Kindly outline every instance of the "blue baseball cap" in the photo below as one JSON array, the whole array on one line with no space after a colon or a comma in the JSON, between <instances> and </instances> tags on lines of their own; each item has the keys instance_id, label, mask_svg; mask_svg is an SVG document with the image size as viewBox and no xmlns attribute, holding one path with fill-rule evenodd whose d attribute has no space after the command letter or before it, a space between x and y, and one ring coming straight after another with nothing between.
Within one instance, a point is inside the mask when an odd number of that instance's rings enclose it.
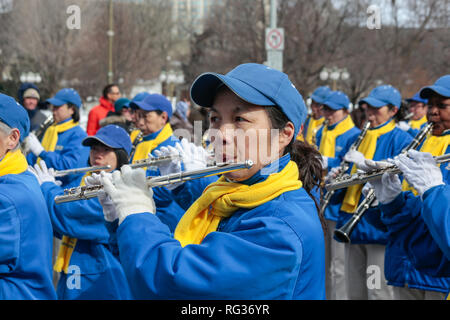
<instances>
[{"instance_id":1,"label":"blue baseball cap","mask_svg":"<svg viewBox=\"0 0 450 320\"><path fill-rule=\"evenodd\" d=\"M116 100L114 104L115 112L120 112L125 106L125 108L129 108L130 100L126 98L120 98Z\"/></svg>"},{"instance_id":2,"label":"blue baseball cap","mask_svg":"<svg viewBox=\"0 0 450 320\"><path fill-rule=\"evenodd\" d=\"M78 93L75 89L71 88L64 88L57 92L54 97L50 98L45 101L57 107L61 106L67 103L70 103L74 105L79 108L81 107L82 102L80 97Z\"/></svg>"},{"instance_id":3,"label":"blue baseball cap","mask_svg":"<svg viewBox=\"0 0 450 320\"><path fill-rule=\"evenodd\" d=\"M131 100L130 107L134 109L138 108L147 111L154 111L158 110L167 112L169 119L172 115L172 105L170 101L164 96L160 94L150 94L140 101Z\"/></svg>"},{"instance_id":4,"label":"blue baseball cap","mask_svg":"<svg viewBox=\"0 0 450 320\"><path fill-rule=\"evenodd\" d=\"M348 109L350 103L349 99L346 94L340 91L333 91L327 98L323 103L323 105L327 106L333 110Z\"/></svg>"},{"instance_id":5,"label":"blue baseball cap","mask_svg":"<svg viewBox=\"0 0 450 320\"><path fill-rule=\"evenodd\" d=\"M132 98L133 103L134 102L137 101L141 101L145 99L146 97L150 95L150 93L146 92L141 92L137 94Z\"/></svg>"},{"instance_id":6,"label":"blue baseball cap","mask_svg":"<svg viewBox=\"0 0 450 320\"><path fill-rule=\"evenodd\" d=\"M311 99L320 104L323 104L326 100L329 95L333 92L328 86L319 86L321 87L316 88L312 94L311 97Z\"/></svg>"},{"instance_id":7,"label":"blue baseball cap","mask_svg":"<svg viewBox=\"0 0 450 320\"><path fill-rule=\"evenodd\" d=\"M128 133L122 128L120 126L111 124L104 127L100 128L94 136L90 136L85 138L81 143L85 146L91 146L95 142L99 142L111 148L116 149L123 149L130 155L132 148L132 144L131 139Z\"/></svg>"},{"instance_id":8,"label":"blue baseball cap","mask_svg":"<svg viewBox=\"0 0 450 320\"><path fill-rule=\"evenodd\" d=\"M226 86L240 98L249 103L261 106L278 106L281 110L294 125L296 137L306 117L307 110L302 97L285 73L284 73L261 64L251 63L246 63L238 66L225 75L214 73L203 73L193 82L190 92L191 98L196 104L202 107L212 107L217 90L222 85Z\"/></svg>"},{"instance_id":9,"label":"blue baseball cap","mask_svg":"<svg viewBox=\"0 0 450 320\"><path fill-rule=\"evenodd\" d=\"M418 92L412 97L405 100L408 102L420 102L426 104L428 103L428 99L424 99L420 97L420 92Z\"/></svg>"},{"instance_id":10,"label":"blue baseball cap","mask_svg":"<svg viewBox=\"0 0 450 320\"><path fill-rule=\"evenodd\" d=\"M17 128L20 133L20 137L19 141L22 142L25 137L28 136L30 129L30 120L27 112L25 108L20 105L15 99L9 96L4 94L0 94L0 121L7 125L11 128Z\"/></svg>"},{"instance_id":11,"label":"blue baseball cap","mask_svg":"<svg viewBox=\"0 0 450 320\"><path fill-rule=\"evenodd\" d=\"M429 99L432 94L435 93L445 97L450 97L450 75L447 75L440 77L432 86L428 86L421 89L420 92L420 97L422 98Z\"/></svg>"},{"instance_id":12,"label":"blue baseball cap","mask_svg":"<svg viewBox=\"0 0 450 320\"><path fill-rule=\"evenodd\" d=\"M389 104L391 104L399 108L401 107L401 102L402 100L400 92L394 87L390 85L382 85L375 88L370 92L369 96L361 100L360 102L364 102L373 107L380 108Z\"/></svg>"}]
</instances>

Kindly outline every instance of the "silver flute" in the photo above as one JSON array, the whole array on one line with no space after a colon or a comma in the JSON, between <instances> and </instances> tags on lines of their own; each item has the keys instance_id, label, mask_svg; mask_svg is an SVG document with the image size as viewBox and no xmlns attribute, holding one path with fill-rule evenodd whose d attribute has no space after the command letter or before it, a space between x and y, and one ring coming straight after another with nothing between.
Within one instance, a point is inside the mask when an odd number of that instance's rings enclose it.
<instances>
[{"instance_id":1,"label":"silver flute","mask_svg":"<svg viewBox=\"0 0 450 320\"><path fill-rule=\"evenodd\" d=\"M107 170L111 169L111 166L109 165L105 165L107 166L95 166L78 168L63 170L61 170L55 171L55 177L60 177L72 174L76 174L90 172L96 171Z\"/></svg>"},{"instance_id":2,"label":"silver flute","mask_svg":"<svg viewBox=\"0 0 450 320\"><path fill-rule=\"evenodd\" d=\"M172 155L170 156L166 156L150 158L145 159L141 160L138 160L129 165L132 169L141 168L152 166L157 166L175 160L182 160L182 157L179 155Z\"/></svg>"},{"instance_id":3,"label":"silver flute","mask_svg":"<svg viewBox=\"0 0 450 320\"><path fill-rule=\"evenodd\" d=\"M147 183L148 187L160 187L179 182L184 182L192 180L226 173L242 169L249 169L253 166L253 162L250 159L243 162L231 163L220 163L213 166L202 169L182 172L161 176L147 177ZM64 190L64 194L60 196L56 196L54 200L56 204L81 200L86 200L97 197L99 191L103 189L103 185L94 185L90 186L82 186Z\"/></svg>"},{"instance_id":4,"label":"silver flute","mask_svg":"<svg viewBox=\"0 0 450 320\"><path fill-rule=\"evenodd\" d=\"M334 190L344 188L351 186L368 182L373 180L380 179L383 174L386 173L398 174L402 171L399 169L393 163L393 165L385 168L365 173L356 173L352 175L348 178L344 180L331 183L325 186L327 190ZM445 154L445 155L434 157L436 164L446 163L450 161L450 154Z\"/></svg>"}]
</instances>

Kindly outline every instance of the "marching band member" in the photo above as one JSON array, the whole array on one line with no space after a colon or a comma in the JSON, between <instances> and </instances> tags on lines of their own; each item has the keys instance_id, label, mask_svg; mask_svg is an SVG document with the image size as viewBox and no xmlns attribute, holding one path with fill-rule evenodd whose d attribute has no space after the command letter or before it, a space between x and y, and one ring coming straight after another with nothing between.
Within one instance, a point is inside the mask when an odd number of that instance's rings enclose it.
<instances>
[{"instance_id":1,"label":"marching band member","mask_svg":"<svg viewBox=\"0 0 450 320\"><path fill-rule=\"evenodd\" d=\"M265 66L251 63L240 65L225 75L209 73L198 76L191 89L192 100L202 107L212 107L210 117L211 128L217 131L212 141L218 161L241 161L248 158L254 161L253 167L225 174L216 182L209 185L187 211L178 224L174 234L156 217L151 188L147 187L144 172L124 167L121 173L115 171L111 177L102 175L102 183L116 210L119 226L117 234L121 261L136 298L205 299L325 299L324 250L323 232L315 203L304 188L311 189L311 177L303 173L315 174L317 185L322 175L319 155L315 149L295 139L306 116L306 109L301 96L285 74ZM256 131L259 140L254 144L241 137ZM299 178L299 166L290 158L308 160L302 162L302 182ZM254 152L259 149L273 151L265 159Z\"/></svg>"},{"instance_id":2,"label":"marching band member","mask_svg":"<svg viewBox=\"0 0 450 320\"><path fill-rule=\"evenodd\" d=\"M31 152L27 157L28 162L31 166L43 159L48 166L58 170L62 170L76 168L84 166L84 161L89 155L89 149L85 147L81 144L82 140L87 136L86 132L79 126L79 121L80 117L79 112L82 103L78 92L71 88L64 88L56 93L54 97L47 100L50 106L53 115L54 123L46 130L41 143L33 133L26 138L26 142ZM69 183L72 177L69 176L61 178L63 186Z\"/></svg>"},{"instance_id":3,"label":"marching band member","mask_svg":"<svg viewBox=\"0 0 450 320\"><path fill-rule=\"evenodd\" d=\"M141 96L142 100L133 99L129 105L134 110L137 128L138 127L143 135L141 142L137 145L130 163L151 157L153 153L163 147L174 146L179 140L174 135L169 121L172 114L172 105L166 97L160 94L149 94ZM173 231L175 228L184 211L181 208L173 198L173 196L168 188L162 187L155 189L154 196L157 205L158 215ZM147 176L155 176L160 175L159 169L149 167L147 170Z\"/></svg>"},{"instance_id":4,"label":"marching band member","mask_svg":"<svg viewBox=\"0 0 450 320\"><path fill-rule=\"evenodd\" d=\"M25 157L20 150L19 146L29 132L30 121L25 109L12 98L6 95L0 94L0 224L1 228L0 237L0 299L5 300L44 299L56 299L56 294L52 282L51 264L52 244L52 228L47 212L47 207L35 177L27 171L28 165Z\"/></svg>"},{"instance_id":5,"label":"marching band member","mask_svg":"<svg viewBox=\"0 0 450 320\"><path fill-rule=\"evenodd\" d=\"M316 140L319 151L322 155L322 164L324 168L332 169L339 166L344 156L358 136L360 131L354 124L348 112L350 102L347 96L343 92L337 91L333 91L323 103L322 112L327 121L328 125L319 129ZM327 205L324 215L327 220L328 232L327 242L329 258L327 266L327 274L329 281L329 292L327 295L328 299L334 300L339 299L346 300L346 293L344 273L344 259L345 253L343 244L333 240L331 236L335 228L339 213L340 203L336 203Z\"/></svg>"},{"instance_id":6,"label":"marching band member","mask_svg":"<svg viewBox=\"0 0 450 320\"><path fill-rule=\"evenodd\" d=\"M421 128L428 122L427 117L427 111L428 109L427 104L428 100L420 97L420 91L412 97L406 100L408 103L408 111L414 113L412 117L408 122L404 121L400 121L397 125L399 128L407 132L414 137L415 137Z\"/></svg>"},{"instance_id":7,"label":"marching band member","mask_svg":"<svg viewBox=\"0 0 450 320\"><path fill-rule=\"evenodd\" d=\"M314 144L313 140L318 130L325 120L322 113L321 108L323 103L327 97L331 93L331 89L327 86L323 86L315 89L311 96L311 109L312 111L305 124L304 123L303 133L305 137L305 141L310 144Z\"/></svg>"},{"instance_id":8,"label":"marching band member","mask_svg":"<svg viewBox=\"0 0 450 320\"><path fill-rule=\"evenodd\" d=\"M114 230L114 226L104 220L102 208L97 198L74 202L55 204L54 200L55 196L63 194L63 189L55 183L54 171L47 169L44 160L40 165L36 164L34 169L30 168L40 182L42 192L46 200L55 236L62 239L55 265L53 269L61 274L57 286L58 299L64 300L111 299L133 299L124 273L118 259L114 254L114 247L109 247L112 236L110 231ZM82 142L84 146L90 147L90 153L88 161L89 166L101 166L110 165L112 170L119 169L123 165L128 163L128 156L131 150L131 141L127 132L122 128L116 125L109 125L99 129L95 136L86 137ZM90 173L82 174L81 185L85 184L85 177L89 183Z\"/></svg>"},{"instance_id":9,"label":"marching band member","mask_svg":"<svg viewBox=\"0 0 450 320\"><path fill-rule=\"evenodd\" d=\"M386 284L384 266L385 249L388 239L387 227L382 223L380 210L376 207L371 207L362 218L351 234L351 244L345 244L346 258L346 279L349 299L353 300L376 299L392 299L392 288ZM367 104L366 111L370 127L357 151L351 150L344 156L344 160L355 163L350 173L355 173L358 166L363 168L365 159L381 160L393 157L401 152L411 141L412 137L395 126L393 116L397 113L401 103L401 95L397 89L389 85L382 85L373 89L367 98L361 100ZM344 196L336 227L340 228L346 223L362 200L362 185L354 185L337 194ZM372 286L367 286L369 273L374 273L377 278L381 280Z\"/></svg>"},{"instance_id":10,"label":"marching band member","mask_svg":"<svg viewBox=\"0 0 450 320\"><path fill-rule=\"evenodd\" d=\"M420 91L423 98L429 98L429 118L434 124L432 135L428 136L422 145L419 152L411 149L408 153L409 157L401 155L392 160L402 171L407 181L411 183L415 189L407 192L402 192L402 187L397 176L393 175L383 177L382 182L373 183L378 198L381 203L382 217L384 223L388 226L390 235L386 251L386 277L394 287L394 298L399 299L443 299L450 286L450 275L445 273L448 263L442 251L430 235L434 235L442 245L442 236L437 234L437 230L443 233L446 224L442 222L438 227L430 218L430 200L436 200L442 197L442 201L433 203L436 208L445 207L437 210L443 218L446 213L445 205L448 201L443 196L444 182L448 184L450 177L449 171L443 165L439 171L432 156L438 156L448 153L450 138L450 113L445 106L450 100L446 95L450 96L450 75L438 80L434 86L426 87ZM426 201L422 201L426 193L432 196ZM436 188L437 199L432 195Z\"/></svg>"}]
</instances>

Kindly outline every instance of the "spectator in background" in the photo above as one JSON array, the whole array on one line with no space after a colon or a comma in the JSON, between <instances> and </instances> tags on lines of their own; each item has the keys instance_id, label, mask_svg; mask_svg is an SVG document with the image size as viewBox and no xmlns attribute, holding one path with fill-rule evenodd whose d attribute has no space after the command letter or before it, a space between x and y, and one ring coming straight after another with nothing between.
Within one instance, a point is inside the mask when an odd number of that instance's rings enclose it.
<instances>
[{"instance_id":1,"label":"spectator in background","mask_svg":"<svg viewBox=\"0 0 450 320\"><path fill-rule=\"evenodd\" d=\"M192 140L191 138L193 134L193 125L189 122L188 118L190 113L190 101L186 99L181 100L176 105L175 111L170 121L173 130L176 131L179 129L179 134L176 134L180 141L183 137ZM186 130L186 134L182 134L182 130ZM190 135L188 137L184 135Z\"/></svg>"},{"instance_id":2,"label":"spectator in background","mask_svg":"<svg viewBox=\"0 0 450 320\"><path fill-rule=\"evenodd\" d=\"M114 105L115 101L121 97L121 94L118 85L114 84L108 84L103 90L102 96L99 100L100 104L92 108L89 113L88 118L87 127L87 131L86 129L88 135L95 135L100 127L100 120L106 117L109 111L115 112Z\"/></svg>"},{"instance_id":3,"label":"spectator in background","mask_svg":"<svg viewBox=\"0 0 450 320\"><path fill-rule=\"evenodd\" d=\"M37 86L31 83L23 83L20 87L18 91L18 101L26 110L30 119L30 131L37 129L41 123L45 121L47 117L41 110L39 110L38 106L40 99L40 92Z\"/></svg>"},{"instance_id":4,"label":"spectator in background","mask_svg":"<svg viewBox=\"0 0 450 320\"><path fill-rule=\"evenodd\" d=\"M133 118L130 109L129 105L131 101L126 98L120 98L114 102L114 107L115 111L109 111L106 117L99 121L100 127L104 127L111 124L114 124L119 126L126 130L129 135L134 128L133 123Z\"/></svg>"}]
</instances>

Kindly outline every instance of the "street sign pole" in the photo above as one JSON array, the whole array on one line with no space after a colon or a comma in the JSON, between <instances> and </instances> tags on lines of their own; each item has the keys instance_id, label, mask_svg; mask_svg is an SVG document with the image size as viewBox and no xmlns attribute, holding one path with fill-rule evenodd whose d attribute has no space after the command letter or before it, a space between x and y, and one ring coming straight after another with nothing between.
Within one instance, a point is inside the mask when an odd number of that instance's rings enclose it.
<instances>
[{"instance_id":1,"label":"street sign pole","mask_svg":"<svg viewBox=\"0 0 450 320\"><path fill-rule=\"evenodd\" d=\"M282 71L283 67L283 61L284 39L284 29L276 27L277 23L277 0L271 0L270 15L270 28L266 28L266 37L265 41L266 45L267 59L266 65L275 69Z\"/></svg>"}]
</instances>

